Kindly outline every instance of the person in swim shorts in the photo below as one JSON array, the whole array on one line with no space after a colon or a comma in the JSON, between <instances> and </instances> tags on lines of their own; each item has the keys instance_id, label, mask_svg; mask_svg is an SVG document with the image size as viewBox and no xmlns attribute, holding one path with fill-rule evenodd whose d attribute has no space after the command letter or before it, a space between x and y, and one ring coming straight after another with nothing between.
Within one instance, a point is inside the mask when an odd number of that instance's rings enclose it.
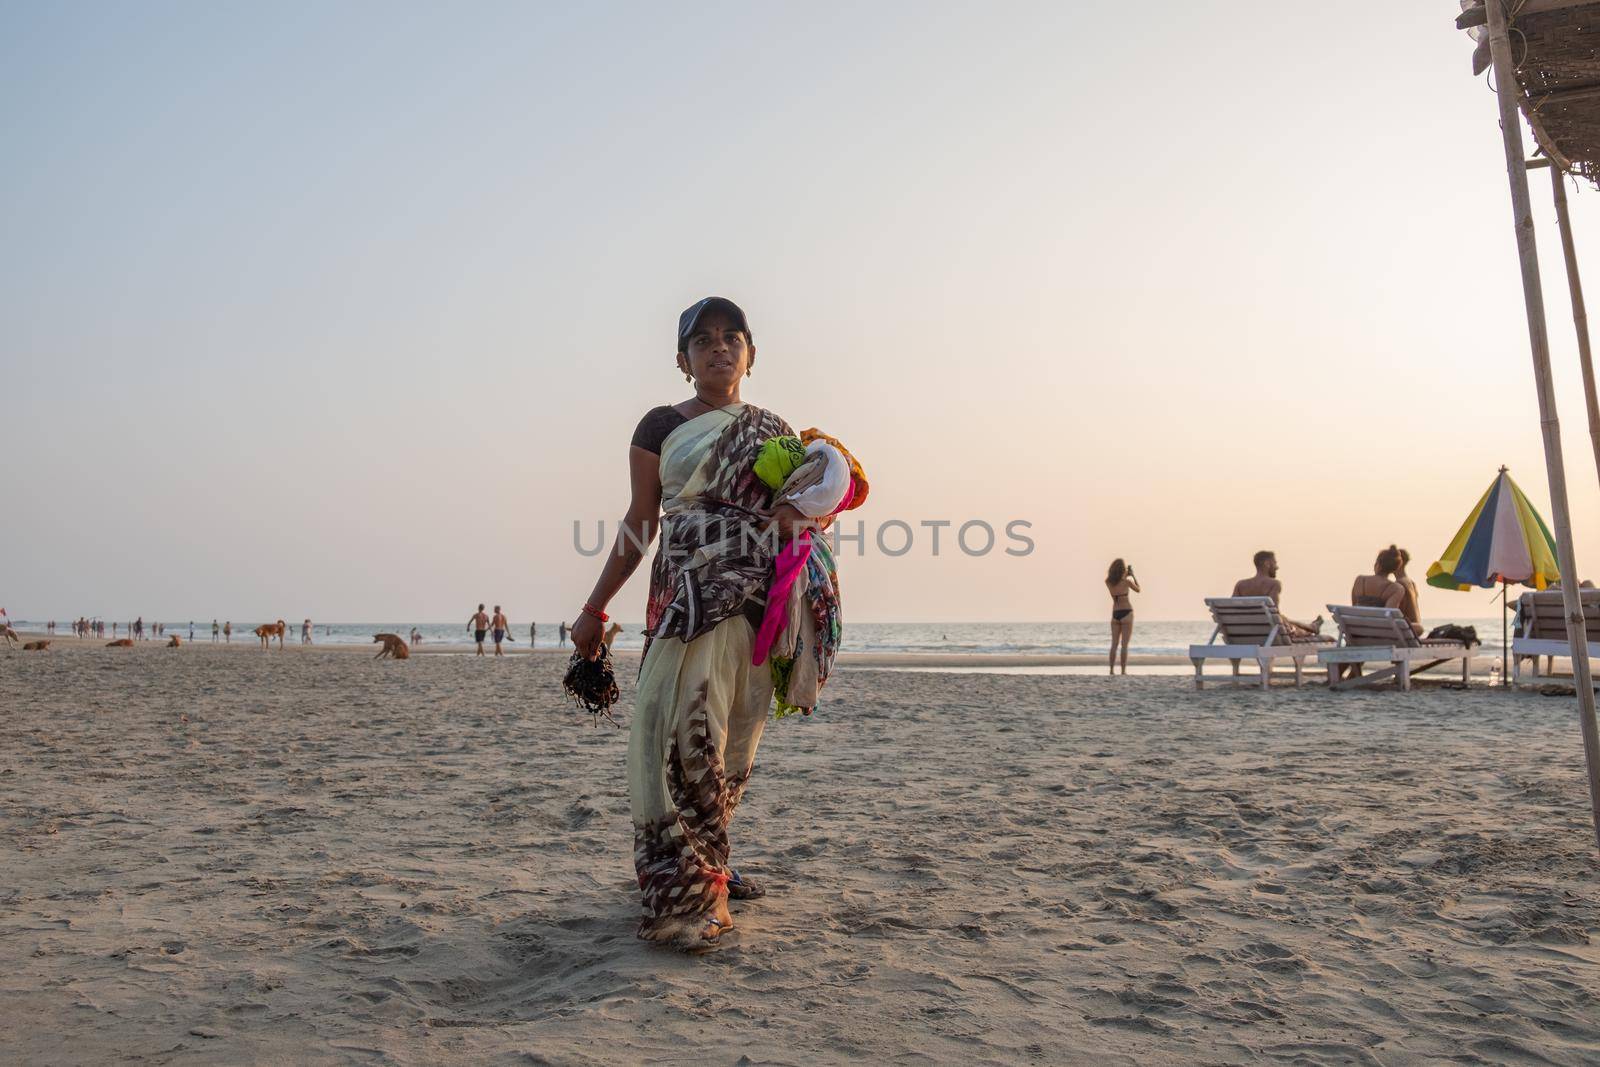
<instances>
[{"instance_id":1,"label":"person in swim shorts","mask_svg":"<svg viewBox=\"0 0 1600 1067\"><path fill-rule=\"evenodd\" d=\"M501 644L506 637L509 627L509 622L500 605L495 605L492 621L492 633L494 644L494 653L497 657L503 655Z\"/></svg>"},{"instance_id":2,"label":"person in swim shorts","mask_svg":"<svg viewBox=\"0 0 1600 1067\"><path fill-rule=\"evenodd\" d=\"M484 644L490 620L485 611L485 605L480 603L476 612L469 619L467 626L468 630L473 633L477 648L476 655L481 656L485 654Z\"/></svg>"}]
</instances>

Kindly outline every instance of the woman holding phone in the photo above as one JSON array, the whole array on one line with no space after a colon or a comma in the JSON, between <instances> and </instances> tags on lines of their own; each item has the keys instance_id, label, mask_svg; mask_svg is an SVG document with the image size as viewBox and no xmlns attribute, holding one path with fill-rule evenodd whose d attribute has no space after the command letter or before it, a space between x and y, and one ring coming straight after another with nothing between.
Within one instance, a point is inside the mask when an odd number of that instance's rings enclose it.
<instances>
[{"instance_id":1,"label":"woman holding phone","mask_svg":"<svg viewBox=\"0 0 1600 1067\"><path fill-rule=\"evenodd\" d=\"M1130 566L1122 558L1116 558L1110 565L1105 582L1112 599L1111 642L1109 657L1110 675L1116 675L1119 661L1119 647L1121 674L1126 675L1128 647L1133 628L1133 610L1129 593L1142 591Z\"/></svg>"}]
</instances>

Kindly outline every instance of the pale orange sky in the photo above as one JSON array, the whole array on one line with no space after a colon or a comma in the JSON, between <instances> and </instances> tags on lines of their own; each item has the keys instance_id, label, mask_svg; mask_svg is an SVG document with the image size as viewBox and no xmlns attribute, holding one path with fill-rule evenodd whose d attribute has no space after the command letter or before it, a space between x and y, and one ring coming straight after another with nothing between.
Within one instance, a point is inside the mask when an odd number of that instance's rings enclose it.
<instances>
[{"instance_id":1,"label":"pale orange sky","mask_svg":"<svg viewBox=\"0 0 1600 1067\"><path fill-rule=\"evenodd\" d=\"M15 615L450 620L483 600L504 602L516 620L572 618L597 570L572 550L572 521L614 517L625 507L627 438L645 409L685 398L669 337L682 306L715 291L749 311L759 355L745 398L843 438L867 465L874 492L860 519L1031 521L1032 556L871 555L842 560L847 617L860 620L1099 619L1109 607L1100 579L1114 554L1137 564L1143 618L1197 618L1265 546L1279 552L1290 613L1315 615L1391 540L1411 549L1421 578L1503 462L1550 518L1496 113L1449 2L1400 4L1358 42L1320 6L1143 4L1133 14L1049 4L612 7L601 10L371 8L6 10L0 17L0 127L19 165L1 171L1 414L10 460L0 468L0 601ZM1581 565L1600 551L1600 506L1546 177L1533 182ZM1583 267L1600 287L1600 199L1588 187L1571 193ZM1426 615L1491 615L1487 595L1427 592ZM635 579L612 613L642 617L643 581Z\"/></svg>"}]
</instances>

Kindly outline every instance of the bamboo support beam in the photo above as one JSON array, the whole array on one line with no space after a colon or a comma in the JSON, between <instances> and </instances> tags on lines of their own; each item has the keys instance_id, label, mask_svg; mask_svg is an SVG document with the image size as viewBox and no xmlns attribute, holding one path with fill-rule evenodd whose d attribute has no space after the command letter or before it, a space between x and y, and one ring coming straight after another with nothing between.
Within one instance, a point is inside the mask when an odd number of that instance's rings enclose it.
<instances>
[{"instance_id":1,"label":"bamboo support beam","mask_svg":"<svg viewBox=\"0 0 1600 1067\"><path fill-rule=\"evenodd\" d=\"M1569 8L1585 6L1595 0L1525 0L1516 13L1523 17L1557 11ZM1456 25L1459 30L1485 24L1487 17L1486 7L1474 7L1466 10L1456 17Z\"/></svg>"},{"instance_id":2,"label":"bamboo support beam","mask_svg":"<svg viewBox=\"0 0 1600 1067\"><path fill-rule=\"evenodd\" d=\"M1489 38L1511 197L1545 455L1565 611L1597 846L1600 846L1600 736L1595 717L1595 702L1567 494L1558 415L1550 363L1547 331L1517 97L1518 89L1503 0L1487 0Z\"/></svg>"},{"instance_id":3,"label":"bamboo support beam","mask_svg":"<svg viewBox=\"0 0 1600 1067\"><path fill-rule=\"evenodd\" d=\"M1592 359L1586 311L1568 210L1565 183L1566 174L1553 167L1551 171L1556 212L1563 251L1585 395L1588 423L1596 466L1597 477L1600 477L1600 404L1597 400L1596 382Z\"/></svg>"}]
</instances>

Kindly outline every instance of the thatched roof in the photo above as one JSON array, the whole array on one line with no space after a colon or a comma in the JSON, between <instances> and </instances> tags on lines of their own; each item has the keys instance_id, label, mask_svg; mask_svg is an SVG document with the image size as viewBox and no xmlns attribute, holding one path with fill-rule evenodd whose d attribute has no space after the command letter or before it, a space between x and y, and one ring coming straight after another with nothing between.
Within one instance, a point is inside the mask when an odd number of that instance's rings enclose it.
<instances>
[{"instance_id":1,"label":"thatched roof","mask_svg":"<svg viewBox=\"0 0 1600 1067\"><path fill-rule=\"evenodd\" d=\"M1600 0L1490 0L1505 3L1510 19L1511 51L1516 64L1518 101L1543 152L1562 168L1600 185ZM1474 58L1475 71L1487 66L1486 16L1480 0L1465 0L1457 26L1471 29L1479 41L1479 53Z\"/></svg>"}]
</instances>

